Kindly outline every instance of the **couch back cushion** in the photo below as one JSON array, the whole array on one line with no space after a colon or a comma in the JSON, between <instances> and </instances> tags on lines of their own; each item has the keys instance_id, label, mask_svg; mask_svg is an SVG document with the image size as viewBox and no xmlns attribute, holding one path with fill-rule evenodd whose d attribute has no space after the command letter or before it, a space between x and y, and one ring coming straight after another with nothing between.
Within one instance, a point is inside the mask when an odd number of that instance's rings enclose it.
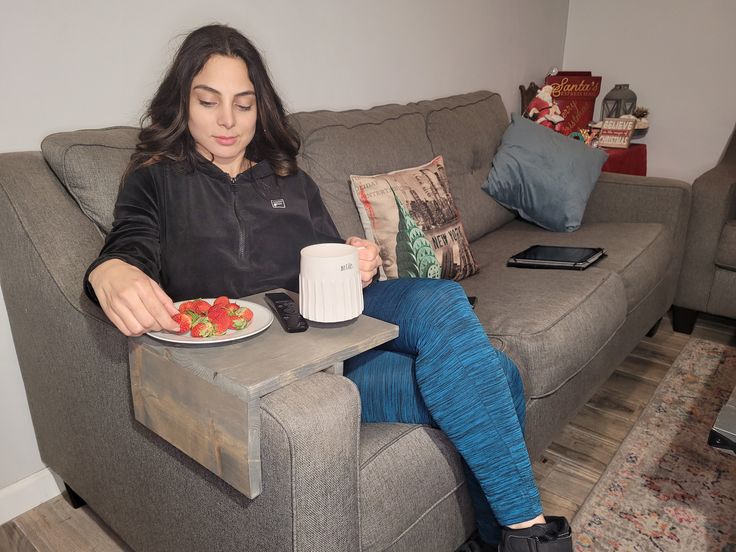
<instances>
[{"instance_id":1,"label":"couch back cushion","mask_svg":"<svg viewBox=\"0 0 736 552\"><path fill-rule=\"evenodd\" d=\"M82 211L105 233L111 230L113 219L113 211L123 173L134 150L137 139L138 129L130 127L114 127L105 129L83 130L53 134L45 138L40 146L46 161L62 183L79 205Z\"/></svg>"},{"instance_id":2,"label":"couch back cushion","mask_svg":"<svg viewBox=\"0 0 736 552\"><path fill-rule=\"evenodd\" d=\"M468 239L474 241L516 217L513 213L485 194L481 188L489 172L493 158L508 124L508 115L499 95L494 93L477 93L430 102L427 118L427 133L434 150L444 158L451 191L463 220Z\"/></svg>"},{"instance_id":3,"label":"couch back cushion","mask_svg":"<svg viewBox=\"0 0 736 552\"><path fill-rule=\"evenodd\" d=\"M292 115L291 120L303 139L298 163L318 184L324 201L343 237L365 234L350 189L350 174L376 174L423 165L439 155L444 156L451 191L471 242L512 219L514 215L490 198L479 188L489 173L491 161L508 122L507 114L499 95L491 92L481 91L438 99L400 105L394 104L364 110L304 112ZM86 215L106 234L112 228L114 206L122 175L136 144L138 129L131 127L114 127L52 134L43 140L41 148L46 161Z\"/></svg>"},{"instance_id":4,"label":"couch back cushion","mask_svg":"<svg viewBox=\"0 0 736 552\"><path fill-rule=\"evenodd\" d=\"M412 110L397 110L395 106L385 106L364 111L336 112L325 111L293 115L293 120L301 135L302 145L298 163L318 184L324 202L342 236L365 236L356 205L353 199L350 184L350 174L372 175L421 165L434 158L431 146L426 136L424 116Z\"/></svg>"},{"instance_id":5,"label":"couch back cushion","mask_svg":"<svg viewBox=\"0 0 736 552\"><path fill-rule=\"evenodd\" d=\"M342 236L365 235L350 189L350 174L371 175L423 165L441 154L445 159L450 188L470 241L474 240L514 218L513 214L485 194L481 189L490 169L491 162L508 122L508 116L499 95L491 92L482 91L401 105L393 104L362 110L301 112L290 117L303 140L298 163L318 183L324 201Z\"/></svg>"}]
</instances>

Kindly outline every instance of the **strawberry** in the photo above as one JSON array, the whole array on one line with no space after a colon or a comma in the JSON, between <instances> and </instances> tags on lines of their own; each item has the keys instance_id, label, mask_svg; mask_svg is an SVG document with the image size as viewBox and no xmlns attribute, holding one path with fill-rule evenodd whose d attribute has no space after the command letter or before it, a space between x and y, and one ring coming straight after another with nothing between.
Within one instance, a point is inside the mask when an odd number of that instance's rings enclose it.
<instances>
[{"instance_id":1,"label":"strawberry","mask_svg":"<svg viewBox=\"0 0 736 552\"><path fill-rule=\"evenodd\" d=\"M249 308L245 307L242 310L242 315L244 319L248 322L250 322L255 314Z\"/></svg>"},{"instance_id":2,"label":"strawberry","mask_svg":"<svg viewBox=\"0 0 736 552\"><path fill-rule=\"evenodd\" d=\"M215 318L221 314L227 316L228 314L226 307L221 304L219 305L214 305L208 310L207 314L208 318L212 319L213 315Z\"/></svg>"},{"instance_id":3,"label":"strawberry","mask_svg":"<svg viewBox=\"0 0 736 552\"><path fill-rule=\"evenodd\" d=\"M236 315L229 317L230 321L230 328L235 330L239 330L243 329L248 326L248 322L243 316Z\"/></svg>"},{"instance_id":4,"label":"strawberry","mask_svg":"<svg viewBox=\"0 0 736 552\"><path fill-rule=\"evenodd\" d=\"M208 302L202 299L197 299L191 302L193 303L190 309L199 314L207 314L211 306Z\"/></svg>"},{"instance_id":5,"label":"strawberry","mask_svg":"<svg viewBox=\"0 0 736 552\"><path fill-rule=\"evenodd\" d=\"M222 335L230 328L230 318L224 310L217 307L212 307L208 313L208 318L215 330L215 335Z\"/></svg>"},{"instance_id":6,"label":"strawberry","mask_svg":"<svg viewBox=\"0 0 736 552\"><path fill-rule=\"evenodd\" d=\"M183 334L189 331L192 325L192 318L188 314L184 313L179 313L172 316L172 319L180 325L179 333Z\"/></svg>"},{"instance_id":7,"label":"strawberry","mask_svg":"<svg viewBox=\"0 0 736 552\"><path fill-rule=\"evenodd\" d=\"M221 305L226 306L230 304L230 299L226 296L221 296L217 298L213 301L213 306Z\"/></svg>"},{"instance_id":8,"label":"strawberry","mask_svg":"<svg viewBox=\"0 0 736 552\"><path fill-rule=\"evenodd\" d=\"M240 307L235 303L230 303L224 307L227 310L228 314L232 315L237 311L238 311Z\"/></svg>"},{"instance_id":9,"label":"strawberry","mask_svg":"<svg viewBox=\"0 0 736 552\"><path fill-rule=\"evenodd\" d=\"M193 311L188 311L187 314L191 315L192 321L192 325L194 325L200 322L201 321L207 321L207 316L205 315L200 314Z\"/></svg>"},{"instance_id":10,"label":"strawberry","mask_svg":"<svg viewBox=\"0 0 736 552\"><path fill-rule=\"evenodd\" d=\"M211 321L214 327L215 331L215 335L221 335L225 334L230 327L230 317L220 318L216 320Z\"/></svg>"},{"instance_id":11,"label":"strawberry","mask_svg":"<svg viewBox=\"0 0 736 552\"><path fill-rule=\"evenodd\" d=\"M194 311L194 301L184 301L179 305L178 309L180 313L185 313L188 311Z\"/></svg>"},{"instance_id":12,"label":"strawberry","mask_svg":"<svg viewBox=\"0 0 736 552\"><path fill-rule=\"evenodd\" d=\"M205 319L200 319L202 320L191 328L191 333L192 337L197 337L201 338L213 336L215 332L215 328L209 320Z\"/></svg>"}]
</instances>

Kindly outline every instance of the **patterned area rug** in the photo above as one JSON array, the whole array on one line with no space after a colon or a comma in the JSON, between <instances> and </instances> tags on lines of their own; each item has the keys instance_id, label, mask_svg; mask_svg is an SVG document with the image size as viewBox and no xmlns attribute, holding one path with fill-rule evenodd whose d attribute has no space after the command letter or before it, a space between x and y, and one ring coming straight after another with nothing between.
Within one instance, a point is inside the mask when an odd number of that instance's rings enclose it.
<instances>
[{"instance_id":1,"label":"patterned area rug","mask_svg":"<svg viewBox=\"0 0 736 552\"><path fill-rule=\"evenodd\" d=\"M736 383L736 348L701 340L691 340L676 360L602 476L578 512L573 522L576 551L705 551L736 552L736 458L707 446L708 432L721 407L728 399Z\"/></svg>"}]
</instances>

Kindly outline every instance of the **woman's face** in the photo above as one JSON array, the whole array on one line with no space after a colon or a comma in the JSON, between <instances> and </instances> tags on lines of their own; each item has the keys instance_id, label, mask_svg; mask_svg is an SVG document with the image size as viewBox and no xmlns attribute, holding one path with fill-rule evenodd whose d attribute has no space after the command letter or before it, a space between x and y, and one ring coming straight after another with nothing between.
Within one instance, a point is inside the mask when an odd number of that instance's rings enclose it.
<instances>
[{"instance_id":1,"label":"woman's face","mask_svg":"<svg viewBox=\"0 0 736 552\"><path fill-rule=\"evenodd\" d=\"M202 69L193 79L190 95L188 121L188 128L195 142L198 151L226 172L234 176L240 173L246 147L251 141L255 132L257 116L256 100L254 86L249 78L246 64L241 58L214 55L207 61Z\"/></svg>"}]
</instances>

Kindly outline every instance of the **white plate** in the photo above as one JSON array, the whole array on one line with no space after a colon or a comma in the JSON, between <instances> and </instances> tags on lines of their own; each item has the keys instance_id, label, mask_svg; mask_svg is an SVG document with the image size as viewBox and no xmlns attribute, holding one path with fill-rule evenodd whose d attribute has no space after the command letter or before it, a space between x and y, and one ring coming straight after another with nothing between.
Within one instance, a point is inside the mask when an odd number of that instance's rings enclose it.
<instances>
[{"instance_id":1,"label":"white plate","mask_svg":"<svg viewBox=\"0 0 736 552\"><path fill-rule=\"evenodd\" d=\"M241 330L237 330L229 329L224 335L213 336L204 338L192 337L190 333L182 334L176 334L164 331L148 332L147 335L159 340L176 343L200 345L209 345L215 343L220 343L238 340L255 335L265 330L272 324L274 317L270 309L255 303L235 299L231 299L231 302L236 304L240 307L247 307L252 311L254 315L248 326ZM206 298L205 300L212 305L215 298ZM183 301L173 303L178 308Z\"/></svg>"}]
</instances>

